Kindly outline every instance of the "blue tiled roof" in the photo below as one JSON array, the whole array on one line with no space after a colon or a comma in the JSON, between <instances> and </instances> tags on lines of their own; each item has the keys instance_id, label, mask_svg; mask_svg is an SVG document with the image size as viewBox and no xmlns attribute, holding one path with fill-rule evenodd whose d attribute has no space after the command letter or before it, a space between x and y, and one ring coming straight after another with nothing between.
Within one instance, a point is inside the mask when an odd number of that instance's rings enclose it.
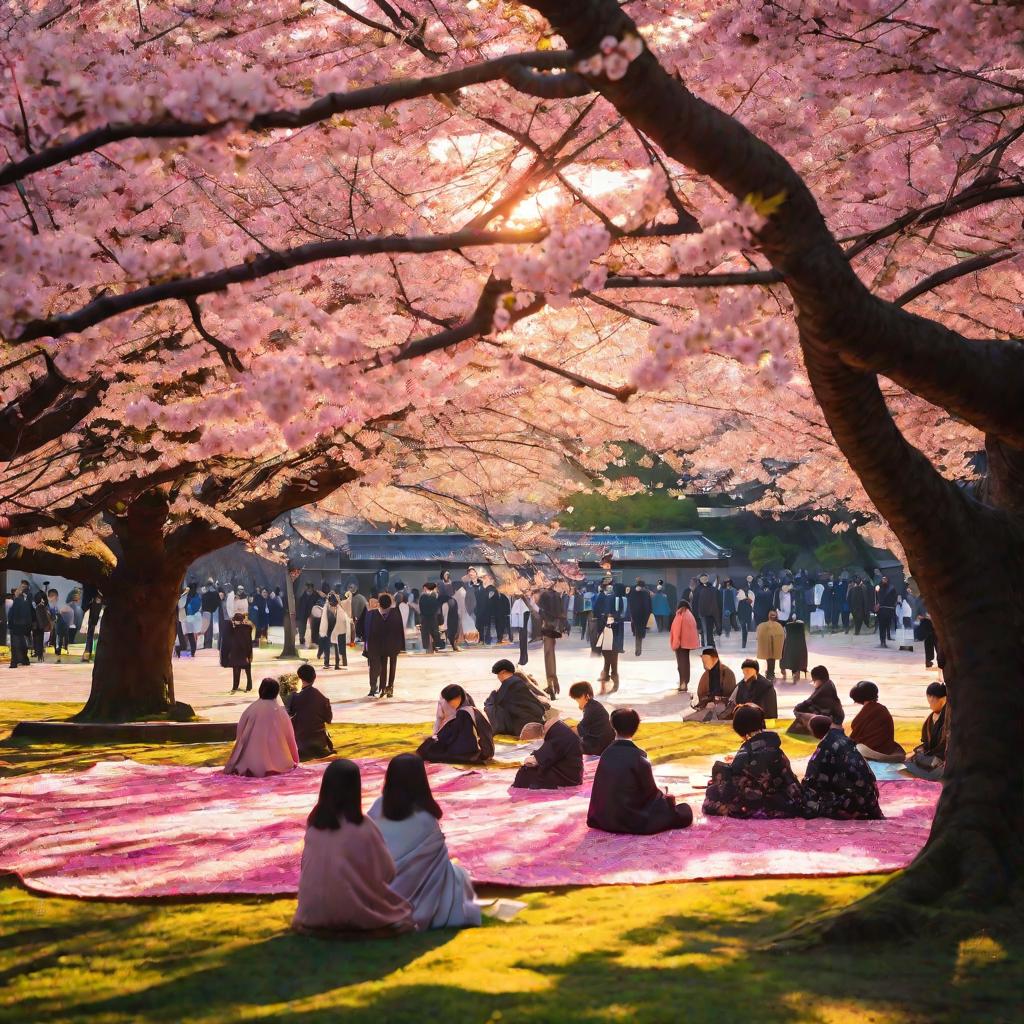
<instances>
[{"instance_id":1,"label":"blue tiled roof","mask_svg":"<svg viewBox=\"0 0 1024 1024\"><path fill-rule=\"evenodd\" d=\"M703 562L727 558L727 552L697 531L667 533L558 533L555 538L562 544L562 557L571 557L581 561L597 561L604 552L610 552L614 561L680 561Z\"/></svg>"},{"instance_id":2,"label":"blue tiled roof","mask_svg":"<svg viewBox=\"0 0 1024 1024\"><path fill-rule=\"evenodd\" d=\"M347 539L346 552L351 561L426 561L467 563L501 561L501 546L493 545L461 533L415 534L405 533L361 534L349 533Z\"/></svg>"}]
</instances>

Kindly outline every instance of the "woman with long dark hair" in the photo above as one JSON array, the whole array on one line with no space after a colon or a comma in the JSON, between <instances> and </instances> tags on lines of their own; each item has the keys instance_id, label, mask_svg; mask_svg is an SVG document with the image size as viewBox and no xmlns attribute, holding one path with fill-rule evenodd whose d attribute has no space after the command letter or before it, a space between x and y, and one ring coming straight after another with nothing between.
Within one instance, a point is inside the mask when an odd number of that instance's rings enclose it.
<instances>
[{"instance_id":1,"label":"woman with long dark hair","mask_svg":"<svg viewBox=\"0 0 1024 1024\"><path fill-rule=\"evenodd\" d=\"M468 872L451 862L444 835L438 823L443 812L432 796L424 763L417 754L396 755L388 765L382 794L367 813L380 829L397 869L391 888L410 901L416 929L476 926L481 922L480 908L475 904L475 894Z\"/></svg>"},{"instance_id":2,"label":"woman with long dark hair","mask_svg":"<svg viewBox=\"0 0 1024 1024\"><path fill-rule=\"evenodd\" d=\"M322 778L318 800L308 818L301 864L297 908L292 924L295 930L314 934L355 933L366 936L384 936L413 930L410 904L388 886L395 877L395 865L380 832L373 821L363 815L361 807L361 780L359 766L346 758L329 763Z\"/></svg>"}]
</instances>

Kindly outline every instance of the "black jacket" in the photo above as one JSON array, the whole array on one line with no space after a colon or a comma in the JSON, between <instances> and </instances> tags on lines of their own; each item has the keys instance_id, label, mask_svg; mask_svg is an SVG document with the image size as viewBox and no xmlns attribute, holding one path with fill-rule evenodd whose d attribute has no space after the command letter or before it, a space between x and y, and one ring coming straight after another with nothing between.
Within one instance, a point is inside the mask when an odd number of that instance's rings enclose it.
<instances>
[{"instance_id":1,"label":"black jacket","mask_svg":"<svg viewBox=\"0 0 1024 1024\"><path fill-rule=\"evenodd\" d=\"M405 649L405 634L400 613L393 607L383 611L379 610L367 611L364 620L364 636L368 658L396 656Z\"/></svg>"},{"instance_id":2,"label":"black jacket","mask_svg":"<svg viewBox=\"0 0 1024 1024\"><path fill-rule=\"evenodd\" d=\"M645 588L634 588L627 597L630 621L634 626L635 633L637 625L645 630L652 611L652 601L650 591Z\"/></svg>"},{"instance_id":3,"label":"black jacket","mask_svg":"<svg viewBox=\"0 0 1024 1024\"><path fill-rule=\"evenodd\" d=\"M549 706L538 690L519 674L513 674L500 683L497 689L489 695L484 706L494 732L518 737L526 724L533 722L543 722L545 713Z\"/></svg>"},{"instance_id":4,"label":"black jacket","mask_svg":"<svg viewBox=\"0 0 1024 1024\"><path fill-rule=\"evenodd\" d=\"M610 832L643 835L652 834L684 826L685 822L676 811L674 803L659 790L655 781L652 767L644 752L630 740L616 739L602 754L594 779L587 819L588 826Z\"/></svg>"},{"instance_id":5,"label":"black jacket","mask_svg":"<svg viewBox=\"0 0 1024 1024\"><path fill-rule=\"evenodd\" d=\"M556 721L550 725L541 746L533 755L537 762L537 768L525 766L519 769L512 784L514 788L547 789L581 785L583 776L583 753L579 737L568 725L561 721Z\"/></svg>"},{"instance_id":6,"label":"black jacket","mask_svg":"<svg viewBox=\"0 0 1024 1024\"><path fill-rule=\"evenodd\" d=\"M435 737L430 737L422 743L417 752L424 761L450 763L481 763L490 760L494 753L493 731L486 717L475 706L461 705L453 718L446 722Z\"/></svg>"},{"instance_id":7,"label":"black jacket","mask_svg":"<svg viewBox=\"0 0 1024 1024\"><path fill-rule=\"evenodd\" d=\"M603 705L592 698L584 707L582 718L577 726L577 730L584 754L602 754L605 750L614 740L615 734L610 722L609 714Z\"/></svg>"},{"instance_id":8,"label":"black jacket","mask_svg":"<svg viewBox=\"0 0 1024 1024\"><path fill-rule=\"evenodd\" d=\"M777 694L773 684L759 673L749 682L742 676L738 682L733 694L733 698L736 705L749 703L758 705L762 710L766 718L778 718Z\"/></svg>"},{"instance_id":9,"label":"black jacket","mask_svg":"<svg viewBox=\"0 0 1024 1024\"><path fill-rule=\"evenodd\" d=\"M794 706L794 713L807 713L815 715L822 715L831 718L834 724L839 725L844 721L845 713L834 684L831 680L827 680L815 688L814 692L805 700Z\"/></svg>"}]
</instances>

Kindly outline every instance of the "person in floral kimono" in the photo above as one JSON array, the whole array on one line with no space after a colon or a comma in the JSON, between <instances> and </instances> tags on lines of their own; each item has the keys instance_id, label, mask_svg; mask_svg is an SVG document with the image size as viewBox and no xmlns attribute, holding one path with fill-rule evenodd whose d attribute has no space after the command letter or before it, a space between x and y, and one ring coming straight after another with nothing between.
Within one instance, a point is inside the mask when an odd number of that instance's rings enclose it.
<instances>
[{"instance_id":1,"label":"person in floral kimono","mask_svg":"<svg viewBox=\"0 0 1024 1024\"><path fill-rule=\"evenodd\" d=\"M781 747L780 737L774 732L766 731L764 712L756 705L745 704L737 707L732 721L733 729L744 739L741 747L730 760L715 763L712 770L712 778L707 787L703 808L704 814L742 818L769 819L807 817L803 792Z\"/></svg>"},{"instance_id":2,"label":"person in floral kimono","mask_svg":"<svg viewBox=\"0 0 1024 1024\"><path fill-rule=\"evenodd\" d=\"M876 820L884 817L879 807L877 781L870 767L851 739L828 716L814 716L809 723L811 732L820 741L808 764L803 781L803 791L808 810L818 816L839 819L863 819Z\"/></svg>"}]
</instances>

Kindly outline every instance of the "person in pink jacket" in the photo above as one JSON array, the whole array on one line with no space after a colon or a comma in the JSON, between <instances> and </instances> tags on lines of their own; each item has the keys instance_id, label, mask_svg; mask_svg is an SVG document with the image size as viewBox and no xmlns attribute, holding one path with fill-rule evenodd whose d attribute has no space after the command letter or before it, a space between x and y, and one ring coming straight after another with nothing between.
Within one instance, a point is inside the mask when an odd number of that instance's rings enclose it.
<instances>
[{"instance_id":1,"label":"person in pink jacket","mask_svg":"<svg viewBox=\"0 0 1024 1024\"><path fill-rule=\"evenodd\" d=\"M679 604L670 631L670 646L675 653L679 678L678 689L681 694L687 692L690 679L690 651L701 646L696 621L686 600L681 600Z\"/></svg>"},{"instance_id":2,"label":"person in pink jacket","mask_svg":"<svg viewBox=\"0 0 1024 1024\"><path fill-rule=\"evenodd\" d=\"M299 754L292 724L287 711L278 699L280 688L277 679L265 678L259 688L259 699L247 707L238 721L235 744L223 773L261 778L268 775L285 773L296 767L299 762Z\"/></svg>"}]
</instances>

